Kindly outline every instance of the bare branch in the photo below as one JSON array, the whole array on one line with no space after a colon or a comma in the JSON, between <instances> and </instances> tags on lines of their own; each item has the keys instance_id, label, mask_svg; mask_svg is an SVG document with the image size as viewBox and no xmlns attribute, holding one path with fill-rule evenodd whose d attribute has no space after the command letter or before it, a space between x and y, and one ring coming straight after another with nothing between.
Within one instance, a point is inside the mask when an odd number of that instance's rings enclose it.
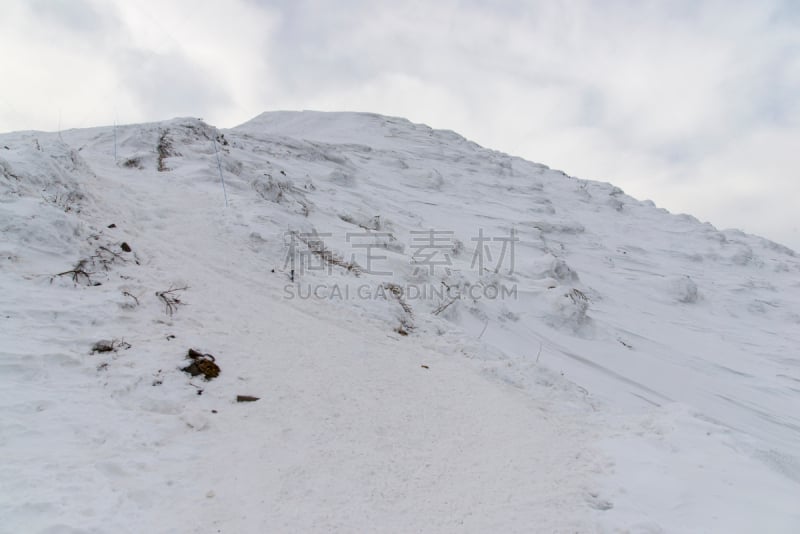
<instances>
[{"instance_id":1,"label":"bare branch","mask_svg":"<svg viewBox=\"0 0 800 534\"><path fill-rule=\"evenodd\" d=\"M179 306L184 305L177 293L178 292L186 290L190 288L187 286L176 288L170 287L170 289L156 292L155 294L165 305L165 313L170 316L172 316Z\"/></svg>"}]
</instances>

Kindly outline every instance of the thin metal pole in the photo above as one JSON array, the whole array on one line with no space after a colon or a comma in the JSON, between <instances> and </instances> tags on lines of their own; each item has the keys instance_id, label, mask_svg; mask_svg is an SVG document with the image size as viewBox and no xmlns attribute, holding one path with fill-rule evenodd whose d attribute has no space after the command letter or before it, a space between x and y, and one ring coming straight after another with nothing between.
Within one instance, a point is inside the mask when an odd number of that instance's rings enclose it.
<instances>
[{"instance_id":1,"label":"thin metal pole","mask_svg":"<svg viewBox=\"0 0 800 534\"><path fill-rule=\"evenodd\" d=\"M217 148L216 137L216 129L212 138L212 140L218 165L218 168L223 190L225 201L225 206L228 207L228 200L221 164L219 153Z\"/></svg>"}]
</instances>

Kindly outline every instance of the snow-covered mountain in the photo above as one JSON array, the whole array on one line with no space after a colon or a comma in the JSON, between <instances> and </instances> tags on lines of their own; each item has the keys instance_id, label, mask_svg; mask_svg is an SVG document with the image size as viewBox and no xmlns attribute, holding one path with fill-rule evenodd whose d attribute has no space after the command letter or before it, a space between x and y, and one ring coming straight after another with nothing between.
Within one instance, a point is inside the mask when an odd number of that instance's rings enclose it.
<instances>
[{"instance_id":1,"label":"snow-covered mountain","mask_svg":"<svg viewBox=\"0 0 800 534\"><path fill-rule=\"evenodd\" d=\"M373 114L276 111L223 131L196 119L50 133L22 132L0 135L0 407L0 532L800 532L800 259L792 250L764 239L669 213L607 184L573 178L547 167L480 147L456 134ZM208 380L190 373L189 348L213 355L220 374ZM259 397L255 402L236 402L239 395Z\"/></svg>"}]
</instances>

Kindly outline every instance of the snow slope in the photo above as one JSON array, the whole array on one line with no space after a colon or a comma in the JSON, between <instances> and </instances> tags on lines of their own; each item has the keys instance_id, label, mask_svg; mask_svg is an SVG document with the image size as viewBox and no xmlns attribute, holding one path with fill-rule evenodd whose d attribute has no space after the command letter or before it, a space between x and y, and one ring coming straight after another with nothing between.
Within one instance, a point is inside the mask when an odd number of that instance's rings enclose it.
<instances>
[{"instance_id":1,"label":"snow slope","mask_svg":"<svg viewBox=\"0 0 800 534\"><path fill-rule=\"evenodd\" d=\"M280 532L292 531L727 532L800 532L800 260L793 251L769 241L669 213L607 184L575 179L546 167L479 147L457 135L381 115L277 111L221 132L197 119L52 133L26 132L0 135L0 290L0 406L0 515L8 532ZM181 372L189 347L213 353L222 373L210 382ZM185 287L171 316L155 292ZM117 340L115 352L92 353L92 345L100 339ZM434 249L420 245L432 229L439 238ZM258 402L237 404L236 395L256 395Z\"/></svg>"}]
</instances>

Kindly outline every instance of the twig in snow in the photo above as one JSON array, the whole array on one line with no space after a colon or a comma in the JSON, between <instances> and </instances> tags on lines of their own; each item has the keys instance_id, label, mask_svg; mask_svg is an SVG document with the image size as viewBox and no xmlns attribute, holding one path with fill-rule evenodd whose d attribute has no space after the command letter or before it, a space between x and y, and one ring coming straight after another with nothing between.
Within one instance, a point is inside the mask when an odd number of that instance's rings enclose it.
<instances>
[{"instance_id":1,"label":"twig in snow","mask_svg":"<svg viewBox=\"0 0 800 534\"><path fill-rule=\"evenodd\" d=\"M362 271L360 266L353 261L348 262L336 254L326 247L322 239L314 236L317 234L305 234L294 232L291 234L305 244L308 248L309 252L317 256L327 265L337 266L342 268L356 276L360 276Z\"/></svg>"},{"instance_id":2,"label":"twig in snow","mask_svg":"<svg viewBox=\"0 0 800 534\"><path fill-rule=\"evenodd\" d=\"M87 285L92 285L91 276L93 273L86 271L86 264L87 260L80 260L73 269L60 273L59 272L56 276L72 275L71 276L74 283L81 283L81 276L84 280Z\"/></svg>"},{"instance_id":3,"label":"twig in snow","mask_svg":"<svg viewBox=\"0 0 800 534\"><path fill-rule=\"evenodd\" d=\"M478 338L480 340L488 327L489 322L488 318Z\"/></svg>"},{"instance_id":4,"label":"twig in snow","mask_svg":"<svg viewBox=\"0 0 800 534\"><path fill-rule=\"evenodd\" d=\"M97 262L101 264L105 271L109 271L109 265L118 260L124 263L127 260L120 255L121 254L115 252L104 246L100 246L96 251L96 254L90 258L93 262Z\"/></svg>"},{"instance_id":5,"label":"twig in snow","mask_svg":"<svg viewBox=\"0 0 800 534\"><path fill-rule=\"evenodd\" d=\"M432 313L434 315L438 315L443 311L449 307L451 305L458 300L458 297L453 297L448 301L438 306Z\"/></svg>"},{"instance_id":6,"label":"twig in snow","mask_svg":"<svg viewBox=\"0 0 800 534\"><path fill-rule=\"evenodd\" d=\"M122 292L123 296L129 297L133 299L135 303L136 307L137 306L139 305L139 301L137 297L129 292L125 291Z\"/></svg>"},{"instance_id":7,"label":"twig in snow","mask_svg":"<svg viewBox=\"0 0 800 534\"><path fill-rule=\"evenodd\" d=\"M413 310L403 297L403 291L401 287L393 283L386 283L382 286L390 291L389 292L397 301L405 313L405 317L401 318L400 326L394 330L403 336L407 336L409 332L414 329L414 317Z\"/></svg>"},{"instance_id":8,"label":"twig in snow","mask_svg":"<svg viewBox=\"0 0 800 534\"><path fill-rule=\"evenodd\" d=\"M155 294L165 305L165 311L167 315L172 316L179 306L184 304L180 299L176 293L180 291L188 290L188 286L177 288L170 287L170 289L156 292Z\"/></svg>"}]
</instances>

